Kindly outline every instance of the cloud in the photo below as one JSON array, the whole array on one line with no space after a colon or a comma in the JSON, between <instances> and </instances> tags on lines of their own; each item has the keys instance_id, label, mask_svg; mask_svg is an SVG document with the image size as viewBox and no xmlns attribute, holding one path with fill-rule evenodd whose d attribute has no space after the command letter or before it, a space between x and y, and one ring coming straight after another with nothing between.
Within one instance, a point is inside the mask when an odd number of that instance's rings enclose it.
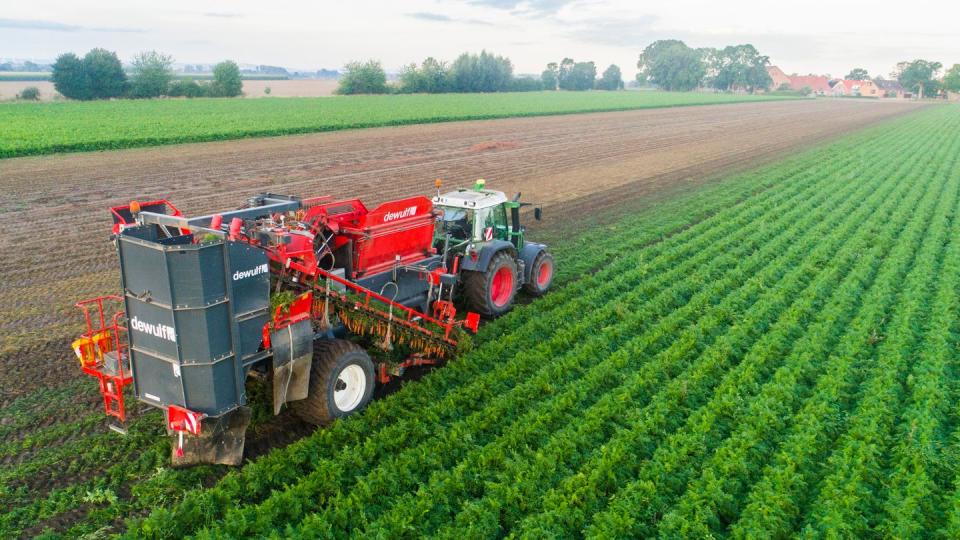
<instances>
[{"instance_id":1,"label":"cloud","mask_svg":"<svg viewBox=\"0 0 960 540\"><path fill-rule=\"evenodd\" d=\"M567 5L576 3L579 0L469 0L469 3L476 6L489 7L504 10L515 10L521 14L536 15L555 14Z\"/></svg>"},{"instance_id":2,"label":"cloud","mask_svg":"<svg viewBox=\"0 0 960 540\"><path fill-rule=\"evenodd\" d=\"M95 32L124 33L139 33L144 30L134 28L114 27L88 27L66 24L53 21L31 20L0 19L0 28L6 28L24 30L35 30L65 32L90 31Z\"/></svg>"},{"instance_id":3,"label":"cloud","mask_svg":"<svg viewBox=\"0 0 960 540\"><path fill-rule=\"evenodd\" d=\"M605 18L586 19L573 24L567 35L572 38L584 42L602 45L620 47L644 47L652 41L659 38L658 33L653 27L659 18L651 14L637 17Z\"/></svg>"},{"instance_id":4,"label":"cloud","mask_svg":"<svg viewBox=\"0 0 960 540\"><path fill-rule=\"evenodd\" d=\"M408 17L421 20L439 22L451 22L454 20L452 18L446 15L436 13L420 12L415 13L411 13L407 14Z\"/></svg>"},{"instance_id":5,"label":"cloud","mask_svg":"<svg viewBox=\"0 0 960 540\"><path fill-rule=\"evenodd\" d=\"M51 21L29 20L0 19L0 28L6 28L32 30L44 30L69 32L81 30L81 26L63 24Z\"/></svg>"},{"instance_id":6,"label":"cloud","mask_svg":"<svg viewBox=\"0 0 960 540\"><path fill-rule=\"evenodd\" d=\"M203 14L205 17L220 18L228 19L231 18L239 18L244 16L238 13L226 12L207 12Z\"/></svg>"},{"instance_id":7,"label":"cloud","mask_svg":"<svg viewBox=\"0 0 960 540\"><path fill-rule=\"evenodd\" d=\"M444 14L425 12L416 12L414 13L409 13L405 16L415 19L431 22L454 23L458 23L474 25L490 26L494 23L476 19L462 19L454 18Z\"/></svg>"}]
</instances>

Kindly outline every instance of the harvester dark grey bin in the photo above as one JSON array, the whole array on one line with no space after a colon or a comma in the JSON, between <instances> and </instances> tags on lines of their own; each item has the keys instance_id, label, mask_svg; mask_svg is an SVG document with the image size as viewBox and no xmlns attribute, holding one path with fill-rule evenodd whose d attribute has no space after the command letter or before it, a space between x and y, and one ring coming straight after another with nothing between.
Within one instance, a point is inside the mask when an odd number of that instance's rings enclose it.
<instances>
[{"instance_id":1,"label":"harvester dark grey bin","mask_svg":"<svg viewBox=\"0 0 960 540\"><path fill-rule=\"evenodd\" d=\"M269 354L259 350L263 326L269 319L269 271L266 253L245 243L216 239L195 243L193 234L168 236L158 225L142 225L121 230L117 240L128 324L135 395L141 400L155 406L176 405L212 416L218 416L246 403L244 383L249 366Z\"/></svg>"}]
</instances>

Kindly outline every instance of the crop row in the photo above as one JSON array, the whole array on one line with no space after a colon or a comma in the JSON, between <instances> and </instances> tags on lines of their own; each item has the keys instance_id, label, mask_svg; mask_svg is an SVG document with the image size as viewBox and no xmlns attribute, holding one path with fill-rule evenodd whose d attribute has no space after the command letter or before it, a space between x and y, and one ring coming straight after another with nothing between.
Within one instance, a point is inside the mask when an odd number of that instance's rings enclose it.
<instances>
[{"instance_id":1,"label":"crop row","mask_svg":"<svg viewBox=\"0 0 960 540\"><path fill-rule=\"evenodd\" d=\"M697 480L691 484L674 509L666 515L660 527L661 534L668 535L679 532L696 535L722 531L741 512L740 504L745 491L755 481L760 470L759 464L767 460L790 416L794 412L812 381L790 378L788 384L782 381L769 387L769 391L753 400L744 419L712 457ZM945 230L932 227L924 233L923 220L915 220L913 231L908 231L897 245L905 250L914 249L922 238L926 248L941 246ZM915 260L894 250L887 258L887 262L903 260L903 269L912 268L907 280L919 275L930 276L926 263L939 254L935 250L921 251ZM883 299L876 302L864 302L864 307L873 308L873 318L868 309L861 312L862 317L851 324L846 335L862 345L862 331L867 329L860 322L867 321L873 325L882 325ZM942 198L937 190L930 190L927 196L927 206L919 209L920 215L944 216L943 209L956 201L955 190ZM884 353L868 346L859 350L852 363L867 362L870 355ZM830 370L836 361L844 362L850 357L834 354L820 370ZM887 327L892 334L904 327L896 318L888 322ZM902 171L892 170L891 177L904 184ZM896 312L909 321L906 310ZM814 375L821 381L825 375L817 371ZM931 212L933 203L939 203L940 207ZM891 298L888 290L878 289ZM904 217L901 213L900 224Z\"/></svg>"},{"instance_id":2,"label":"crop row","mask_svg":"<svg viewBox=\"0 0 960 540\"><path fill-rule=\"evenodd\" d=\"M585 524L586 518L604 509L612 490L616 492L614 508L596 515L594 531L598 534L652 535L650 528L669 507L687 483L700 456L707 455L748 412L748 405L760 389L776 388L779 381L799 369L809 369L809 359L830 346L836 331L849 317L864 277L871 276L881 253L874 251L874 259L861 253L863 246L853 241L846 251L847 260L837 254L833 267L826 264L831 252L827 249L810 258L813 264L832 268L808 292L808 298L801 297L766 334L758 347L748 352L744 360L729 372L708 403L695 411L682 428L663 440L666 434L655 431L638 431L624 435L623 440L628 442L621 452L610 452L617 458L598 463L594 469L585 468L557 493L549 496L549 510L544 514L530 517L524 524L532 530L550 526L550 534L572 534ZM571 512L569 500L581 501L591 491L604 494L589 505ZM630 451L638 443L654 454L648 461L636 460ZM860 265L838 286L836 281L844 277L844 265L855 261ZM636 503L636 495L647 502L640 510L622 511ZM777 362L783 362L773 377L773 383L763 384L771 370L777 369ZM586 477L603 483L598 485L585 485L579 478ZM805 330L799 337L781 332ZM617 484L632 480L628 485L617 492ZM861 232L861 238L872 238L868 229ZM834 294L828 303L823 301L823 295ZM869 216L873 209L868 203L865 215ZM880 213L873 218L883 222L884 215ZM616 481L610 482L610 474L615 475Z\"/></svg>"}]
</instances>

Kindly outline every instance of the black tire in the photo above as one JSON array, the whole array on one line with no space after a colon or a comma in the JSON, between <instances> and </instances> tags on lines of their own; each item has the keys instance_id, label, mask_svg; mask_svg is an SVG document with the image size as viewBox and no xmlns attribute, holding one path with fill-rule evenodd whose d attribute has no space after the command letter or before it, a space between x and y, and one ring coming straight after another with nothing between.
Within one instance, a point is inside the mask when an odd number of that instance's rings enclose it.
<instances>
[{"instance_id":1,"label":"black tire","mask_svg":"<svg viewBox=\"0 0 960 540\"><path fill-rule=\"evenodd\" d=\"M555 263L552 254L544 250L539 253L534 260L530 272L530 278L524 285L524 291L530 295L536 297L542 296L547 293L552 283L555 271ZM546 271L547 275L541 275L541 271Z\"/></svg>"},{"instance_id":2,"label":"black tire","mask_svg":"<svg viewBox=\"0 0 960 540\"><path fill-rule=\"evenodd\" d=\"M326 425L339 418L347 416L360 410L368 404L373 394L375 383L375 370L374 365L368 354L359 346L347 340L337 339L331 340L323 339L315 342L310 377L308 398L291 402L291 408L298 417L314 425ZM356 399L351 399L352 406L342 409L337 403L338 386L343 391L345 383L339 379L346 373L360 375L356 368L346 371L350 366L358 366L362 372L362 390L357 393Z\"/></svg>"},{"instance_id":3,"label":"black tire","mask_svg":"<svg viewBox=\"0 0 960 540\"><path fill-rule=\"evenodd\" d=\"M463 276L464 282L464 296L469 309L487 317L493 318L507 313L512 307L517 290L518 274L516 262L507 249L495 254L491 259L485 272L465 271ZM512 285L500 298L499 302L494 300L494 278L503 269L509 270L512 274Z\"/></svg>"}]
</instances>

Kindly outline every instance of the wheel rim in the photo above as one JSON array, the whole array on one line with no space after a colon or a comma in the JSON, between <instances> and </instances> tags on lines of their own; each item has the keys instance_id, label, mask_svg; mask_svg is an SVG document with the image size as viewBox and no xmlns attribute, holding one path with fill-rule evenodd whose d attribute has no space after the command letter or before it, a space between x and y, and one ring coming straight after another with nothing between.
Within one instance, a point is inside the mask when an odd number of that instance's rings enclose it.
<instances>
[{"instance_id":1,"label":"wheel rim","mask_svg":"<svg viewBox=\"0 0 960 540\"><path fill-rule=\"evenodd\" d=\"M491 284L491 300L495 306L500 307L504 306L509 301L513 288L513 271L508 267L505 266L498 269L494 275Z\"/></svg>"},{"instance_id":2,"label":"wheel rim","mask_svg":"<svg viewBox=\"0 0 960 540\"><path fill-rule=\"evenodd\" d=\"M344 412L349 412L356 408L360 403L364 395L367 382L364 371L360 365L352 364L343 369L340 373L335 384L334 395L334 401L338 409Z\"/></svg>"},{"instance_id":3,"label":"wheel rim","mask_svg":"<svg viewBox=\"0 0 960 540\"><path fill-rule=\"evenodd\" d=\"M537 277L536 281L539 288L544 289L549 283L552 276L552 265L549 261L545 260L540 265L538 270Z\"/></svg>"}]
</instances>

